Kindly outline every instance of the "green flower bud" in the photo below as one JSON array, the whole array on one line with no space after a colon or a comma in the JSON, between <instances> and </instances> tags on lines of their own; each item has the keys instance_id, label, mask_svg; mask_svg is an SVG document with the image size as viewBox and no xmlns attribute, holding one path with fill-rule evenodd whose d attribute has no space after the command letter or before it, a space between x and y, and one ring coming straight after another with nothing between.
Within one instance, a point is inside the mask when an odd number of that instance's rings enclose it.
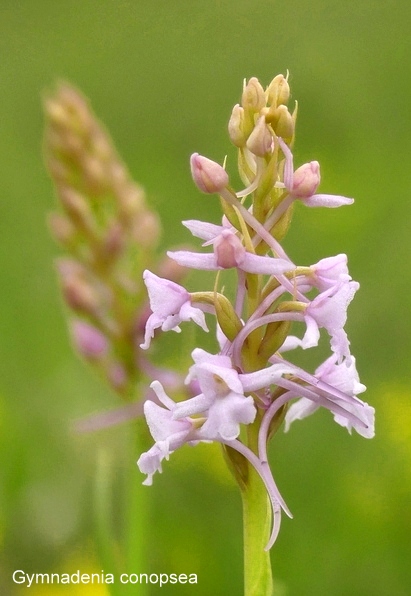
<instances>
[{"instance_id":1,"label":"green flower bud","mask_svg":"<svg viewBox=\"0 0 411 596\"><path fill-rule=\"evenodd\" d=\"M99 306L99 298L96 292L85 280L74 276L62 280L62 288L64 297L66 302L74 311L86 314L96 314Z\"/></svg>"},{"instance_id":2,"label":"green flower bud","mask_svg":"<svg viewBox=\"0 0 411 596\"><path fill-rule=\"evenodd\" d=\"M291 322L289 321L280 321L278 322L274 322L267 325L266 331L259 348L258 354L262 360L266 360L276 352L283 344L289 333Z\"/></svg>"},{"instance_id":3,"label":"green flower bud","mask_svg":"<svg viewBox=\"0 0 411 596\"><path fill-rule=\"evenodd\" d=\"M217 294L217 298L214 303L215 306L217 319L221 329L225 336L232 342L242 328L242 324L231 303L223 294Z\"/></svg>"},{"instance_id":4,"label":"green flower bud","mask_svg":"<svg viewBox=\"0 0 411 596\"><path fill-rule=\"evenodd\" d=\"M265 106L266 102L265 96L263 88L256 77L252 77L244 86L242 96L241 103L244 109L254 112L258 112Z\"/></svg>"},{"instance_id":5,"label":"green flower bud","mask_svg":"<svg viewBox=\"0 0 411 596\"><path fill-rule=\"evenodd\" d=\"M266 124L264 116L261 116L258 121L253 131L249 137L246 144L248 149L254 154L261 157L264 156L271 151L273 138L271 133Z\"/></svg>"},{"instance_id":6,"label":"green flower bud","mask_svg":"<svg viewBox=\"0 0 411 596\"><path fill-rule=\"evenodd\" d=\"M154 248L158 243L160 237L161 231L160 221L158 215L151 211L145 210L138 218L135 222L133 233L136 242L144 249Z\"/></svg>"},{"instance_id":7,"label":"green flower bud","mask_svg":"<svg viewBox=\"0 0 411 596\"><path fill-rule=\"evenodd\" d=\"M280 105L276 108L272 110L272 106L265 117L266 121L270 123L275 131L276 135L284 139L288 139L292 137L294 133L294 122L292 117L285 105Z\"/></svg>"},{"instance_id":8,"label":"green flower bud","mask_svg":"<svg viewBox=\"0 0 411 596\"><path fill-rule=\"evenodd\" d=\"M64 216L58 213L51 213L48 218L48 224L52 234L57 241L61 244L66 247L70 246L75 236L76 232L75 228L69 220Z\"/></svg>"},{"instance_id":9,"label":"green flower bud","mask_svg":"<svg viewBox=\"0 0 411 596\"><path fill-rule=\"evenodd\" d=\"M276 107L281 104L286 104L290 96L290 90L289 85L286 78L281 74L279 74L273 79L267 89L268 104Z\"/></svg>"},{"instance_id":10,"label":"green flower bud","mask_svg":"<svg viewBox=\"0 0 411 596\"><path fill-rule=\"evenodd\" d=\"M233 109L228 125L228 131L230 139L235 146L240 147L244 147L246 143L246 138L244 122L244 109L238 104L236 104Z\"/></svg>"}]
</instances>

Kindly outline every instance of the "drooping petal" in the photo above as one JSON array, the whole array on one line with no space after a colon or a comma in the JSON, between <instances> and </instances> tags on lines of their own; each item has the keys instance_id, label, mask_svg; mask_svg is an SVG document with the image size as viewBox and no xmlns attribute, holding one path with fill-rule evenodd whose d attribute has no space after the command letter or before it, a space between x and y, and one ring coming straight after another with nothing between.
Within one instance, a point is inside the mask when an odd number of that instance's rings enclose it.
<instances>
[{"instance_id":1,"label":"drooping petal","mask_svg":"<svg viewBox=\"0 0 411 596\"><path fill-rule=\"evenodd\" d=\"M222 443L227 445L239 452L249 461L261 478L267 491L273 514L273 523L271 535L267 544L264 550L269 550L273 545L278 535L281 521L281 508L291 518L293 517L290 511L280 493L276 485L270 468L266 462L262 462L253 452L240 441L236 439L231 441L221 440Z\"/></svg>"},{"instance_id":2,"label":"drooping petal","mask_svg":"<svg viewBox=\"0 0 411 596\"><path fill-rule=\"evenodd\" d=\"M349 205L353 203L355 199L337 195L321 194L315 194L311 196L303 199L304 205L311 207L321 207L336 208L342 206Z\"/></svg>"}]
</instances>

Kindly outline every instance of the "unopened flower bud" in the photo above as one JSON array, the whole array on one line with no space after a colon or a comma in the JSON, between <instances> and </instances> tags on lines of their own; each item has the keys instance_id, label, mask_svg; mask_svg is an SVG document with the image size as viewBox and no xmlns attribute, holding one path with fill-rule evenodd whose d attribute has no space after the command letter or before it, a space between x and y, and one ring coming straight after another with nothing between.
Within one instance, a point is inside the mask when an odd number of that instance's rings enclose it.
<instances>
[{"instance_id":1,"label":"unopened flower bud","mask_svg":"<svg viewBox=\"0 0 411 596\"><path fill-rule=\"evenodd\" d=\"M138 214L142 212L145 207L145 198L144 191L137 184L127 184L120 187L117 192L119 200L120 216L127 226L131 223Z\"/></svg>"},{"instance_id":2,"label":"unopened flower bud","mask_svg":"<svg viewBox=\"0 0 411 596\"><path fill-rule=\"evenodd\" d=\"M107 232L104 241L104 250L105 254L109 257L115 257L119 255L123 250L125 244L124 229L118 222L114 222L110 227Z\"/></svg>"},{"instance_id":3,"label":"unopened flower bud","mask_svg":"<svg viewBox=\"0 0 411 596\"><path fill-rule=\"evenodd\" d=\"M244 131L244 109L238 104L236 104L233 109L228 125L228 130L229 136L233 144L238 147L244 147L246 143L246 135Z\"/></svg>"},{"instance_id":4,"label":"unopened flower bud","mask_svg":"<svg viewBox=\"0 0 411 596\"><path fill-rule=\"evenodd\" d=\"M50 213L48 220L49 227L55 239L61 244L66 246L70 244L74 237L76 232L74 227L70 221L64 216L58 213Z\"/></svg>"},{"instance_id":5,"label":"unopened flower bud","mask_svg":"<svg viewBox=\"0 0 411 596\"><path fill-rule=\"evenodd\" d=\"M107 177L105 164L97 157L92 155L85 155L81 161L82 169L83 169L84 181L87 186L88 192L95 194L101 194L107 185Z\"/></svg>"},{"instance_id":6,"label":"unopened flower bud","mask_svg":"<svg viewBox=\"0 0 411 596\"><path fill-rule=\"evenodd\" d=\"M263 340L261 341L259 349L259 356L263 359L267 359L271 356L281 347L288 335L291 325L290 321L279 321L268 324L266 330Z\"/></svg>"},{"instance_id":7,"label":"unopened flower bud","mask_svg":"<svg viewBox=\"0 0 411 596\"><path fill-rule=\"evenodd\" d=\"M267 122L271 123L276 135L284 139L287 139L292 137L294 133L294 122L292 117L285 105L280 105L274 109L270 108L269 112L267 113L265 118Z\"/></svg>"},{"instance_id":8,"label":"unopened flower bud","mask_svg":"<svg viewBox=\"0 0 411 596\"><path fill-rule=\"evenodd\" d=\"M106 354L108 350L108 342L103 333L91 325L83 321L77 320L72 325L72 334L75 345L80 354L84 356L85 358L93 360L100 358Z\"/></svg>"},{"instance_id":9,"label":"unopened flower bud","mask_svg":"<svg viewBox=\"0 0 411 596\"><path fill-rule=\"evenodd\" d=\"M60 199L67 213L76 224L85 225L83 224L89 220L91 213L90 208L84 197L70 187L63 187L59 189Z\"/></svg>"},{"instance_id":10,"label":"unopened flower bud","mask_svg":"<svg viewBox=\"0 0 411 596\"><path fill-rule=\"evenodd\" d=\"M231 341L233 341L242 328L242 324L231 303L224 295L218 294L217 298L214 303L217 319L220 327L224 335Z\"/></svg>"},{"instance_id":11,"label":"unopened flower bud","mask_svg":"<svg viewBox=\"0 0 411 596\"><path fill-rule=\"evenodd\" d=\"M278 106L278 105L287 103L290 95L290 90L289 85L285 77L281 73L273 79L267 89L268 101L270 105Z\"/></svg>"},{"instance_id":12,"label":"unopened flower bud","mask_svg":"<svg viewBox=\"0 0 411 596\"><path fill-rule=\"evenodd\" d=\"M129 182L129 178L128 173L124 165L118 161L114 160L110 165L109 170L109 176L112 184L116 191L121 188Z\"/></svg>"},{"instance_id":13,"label":"unopened flower bud","mask_svg":"<svg viewBox=\"0 0 411 596\"><path fill-rule=\"evenodd\" d=\"M315 194L320 182L320 167L318 161L312 161L301 166L294 172L293 179L293 185L291 191L294 196L298 198L308 198Z\"/></svg>"},{"instance_id":14,"label":"unopened flower bud","mask_svg":"<svg viewBox=\"0 0 411 596\"><path fill-rule=\"evenodd\" d=\"M44 106L46 114L52 123L61 126L68 126L70 121L65 108L58 99L46 98L44 102Z\"/></svg>"},{"instance_id":15,"label":"unopened flower bud","mask_svg":"<svg viewBox=\"0 0 411 596\"><path fill-rule=\"evenodd\" d=\"M71 176L69 169L66 165L54 158L48 158L47 161L47 167L52 177L57 185L68 184Z\"/></svg>"},{"instance_id":16,"label":"unopened flower bud","mask_svg":"<svg viewBox=\"0 0 411 596\"><path fill-rule=\"evenodd\" d=\"M223 230L214 243L214 252L216 256L216 261L218 266L226 269L239 266L243 261L245 256L246 250L239 238L229 230Z\"/></svg>"},{"instance_id":17,"label":"unopened flower bud","mask_svg":"<svg viewBox=\"0 0 411 596\"><path fill-rule=\"evenodd\" d=\"M64 297L69 306L75 310L87 313L95 313L99 304L98 296L90 283L86 279L87 273L83 266L74 260L65 258L57 260L57 268L61 281Z\"/></svg>"},{"instance_id":18,"label":"unopened flower bud","mask_svg":"<svg viewBox=\"0 0 411 596\"><path fill-rule=\"evenodd\" d=\"M258 112L264 107L266 103L265 96L263 88L256 77L252 77L244 87L241 101L242 105L245 110L250 110L254 112Z\"/></svg>"},{"instance_id":19,"label":"unopened flower bud","mask_svg":"<svg viewBox=\"0 0 411 596\"><path fill-rule=\"evenodd\" d=\"M113 159L114 150L105 134L100 130L96 129L93 134L90 140L92 147L92 152L96 155L97 159L107 162Z\"/></svg>"},{"instance_id":20,"label":"unopened flower bud","mask_svg":"<svg viewBox=\"0 0 411 596\"><path fill-rule=\"evenodd\" d=\"M108 379L113 388L117 391L123 390L127 384L128 380L128 377L125 369L120 363L116 362L111 365L108 372Z\"/></svg>"},{"instance_id":21,"label":"unopened flower bud","mask_svg":"<svg viewBox=\"0 0 411 596\"><path fill-rule=\"evenodd\" d=\"M253 131L249 137L246 144L248 149L255 155L260 156L264 156L271 150L272 146L272 135L269 130L266 124L264 116L261 116L258 121Z\"/></svg>"},{"instance_id":22,"label":"unopened flower bud","mask_svg":"<svg viewBox=\"0 0 411 596\"><path fill-rule=\"evenodd\" d=\"M145 210L138 218L135 223L134 230L134 236L139 245L146 249L155 247L158 243L161 232L161 228L159 218L155 213L148 210Z\"/></svg>"},{"instance_id":23,"label":"unopened flower bud","mask_svg":"<svg viewBox=\"0 0 411 596\"><path fill-rule=\"evenodd\" d=\"M62 280L64 280L71 276L85 276L85 268L77 261L73 259L64 257L56 260L56 268L58 273Z\"/></svg>"},{"instance_id":24,"label":"unopened flower bud","mask_svg":"<svg viewBox=\"0 0 411 596\"><path fill-rule=\"evenodd\" d=\"M96 312L99 304L98 296L92 287L84 280L75 276L71 276L62 280L63 295L67 303L73 310L84 313L89 313L91 314Z\"/></svg>"},{"instance_id":25,"label":"unopened flower bud","mask_svg":"<svg viewBox=\"0 0 411 596\"><path fill-rule=\"evenodd\" d=\"M221 192L228 184L229 179L227 173L223 167L217 163L195 152L191 157L190 161L191 167L191 171L194 182L201 191L209 194Z\"/></svg>"},{"instance_id":26,"label":"unopened flower bud","mask_svg":"<svg viewBox=\"0 0 411 596\"><path fill-rule=\"evenodd\" d=\"M75 131L69 129L64 131L64 135L60 135L60 149L62 154L66 159L73 160L81 160L85 154L84 143L84 139L78 135Z\"/></svg>"},{"instance_id":27,"label":"unopened flower bud","mask_svg":"<svg viewBox=\"0 0 411 596\"><path fill-rule=\"evenodd\" d=\"M63 84L59 88L55 99L61 106L70 122L69 127L77 127L85 131L93 128L93 120L88 103L84 96L76 89L67 84Z\"/></svg>"}]
</instances>

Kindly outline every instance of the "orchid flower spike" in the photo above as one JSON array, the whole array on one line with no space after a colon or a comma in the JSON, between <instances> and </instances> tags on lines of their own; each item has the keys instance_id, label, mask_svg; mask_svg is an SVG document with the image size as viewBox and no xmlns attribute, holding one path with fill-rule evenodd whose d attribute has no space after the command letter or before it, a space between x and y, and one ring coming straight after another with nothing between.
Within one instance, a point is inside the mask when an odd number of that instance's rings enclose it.
<instances>
[{"instance_id":1,"label":"orchid flower spike","mask_svg":"<svg viewBox=\"0 0 411 596\"><path fill-rule=\"evenodd\" d=\"M290 89L287 78L279 74L265 90L255 77L245 82L241 102L232 111L228 128L230 139L238 150L239 176L246 187L237 192L229 186L229 176L224 167L194 152L190 161L193 180L200 192L218 194L223 213L221 224L190 219L182 222L194 237L202 239L204 252L181 250L166 253L179 267L216 272L215 280L203 290L191 294L181 286L146 270L143 277L147 287L151 311L146 324L142 349L148 349L156 330L180 332L180 322L191 321L207 331L204 312L215 318L215 354L197 346L191 350L192 364L185 379L188 397L182 399L181 390L164 383L165 376L159 372L151 386L159 403L147 401L143 409L155 444L138 461L139 468L146 475L145 484L151 484L153 476L174 451L186 444L194 445L201 441L222 443L231 470L241 489L246 508L256 507L256 503L266 503L265 491L272 509L273 523L269 536L266 523L245 525L245 539L253 545L252 560L258 560L264 547L271 548L279 532L282 511L292 516L275 483L268 455L268 442L282 425L288 430L295 420L303 419L321 407L329 410L337 424L366 438L374 437L374 408L357 397L366 390L360 380L345 328L348 307L359 287L349 274L346 254L323 258L313 265L295 265L282 247L282 239L291 223L293 202L299 200L309 207L337 207L351 204L354 200L343 196L318 194L321 179L319 162L312 161L294 169L292 147L294 142L297 108L289 110ZM294 350L316 348L322 328L329 336L329 354L313 373L293 363ZM254 518L267 515L266 506L263 511L253 512ZM270 593L270 586L264 586L258 593Z\"/></svg>"}]
</instances>

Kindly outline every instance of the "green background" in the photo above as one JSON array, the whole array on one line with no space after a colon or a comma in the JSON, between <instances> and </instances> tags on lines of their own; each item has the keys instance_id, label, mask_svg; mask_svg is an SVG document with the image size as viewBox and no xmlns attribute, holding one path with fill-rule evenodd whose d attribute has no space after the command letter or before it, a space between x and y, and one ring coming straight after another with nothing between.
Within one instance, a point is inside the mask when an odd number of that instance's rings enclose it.
<instances>
[{"instance_id":1,"label":"green background","mask_svg":"<svg viewBox=\"0 0 411 596\"><path fill-rule=\"evenodd\" d=\"M324 0L300 1L210 1L0 0L0 268L1 272L0 315L0 592L12 593L11 571L101 570L92 541L93 503L91 489L97 451L108 450L115 487L123 476L138 474L125 426L79 438L69 431L71 421L94 411L117 406L117 400L71 351L52 263L59 250L50 239L44 219L54 204L52 185L43 167L41 94L61 78L75 84L91 98L94 109L107 126L135 178L145 186L154 207L160 212L165 231L163 247L190 240L180 224L181 219L202 218L212 221L220 216L216 199L198 194L189 177L188 156L195 150L218 161L233 154L225 130L232 105L239 100L243 77L257 76L265 86L277 74L289 70L293 97L300 106L295 153L296 165L317 158L323 170L321 191L355 197L355 205L337 210L298 210L284 246L295 262L308 265L324 257L346 251L352 276L362 285L349 311L348 330L361 378L368 388L365 399L376 407L376 437L371 442L343 431L325 411L294 425L287 435L279 434L273 443L272 462L277 482L295 517L285 521L271 557L279 592L290 596L330 595L335 596L404 596L410 593L411 527L410 282L411 40L411 6L407 1ZM176 453L148 491L151 502L147 539L148 567L135 572L198 573L198 586L153 587L149 594L242 594L241 502L235 487L223 469L218 448L203 446ZM21 591L34 594L105 594L103 590L69 588L59 591ZM121 498L116 503L114 526L121 521ZM178 337L178 351L186 349L183 337Z\"/></svg>"}]
</instances>

